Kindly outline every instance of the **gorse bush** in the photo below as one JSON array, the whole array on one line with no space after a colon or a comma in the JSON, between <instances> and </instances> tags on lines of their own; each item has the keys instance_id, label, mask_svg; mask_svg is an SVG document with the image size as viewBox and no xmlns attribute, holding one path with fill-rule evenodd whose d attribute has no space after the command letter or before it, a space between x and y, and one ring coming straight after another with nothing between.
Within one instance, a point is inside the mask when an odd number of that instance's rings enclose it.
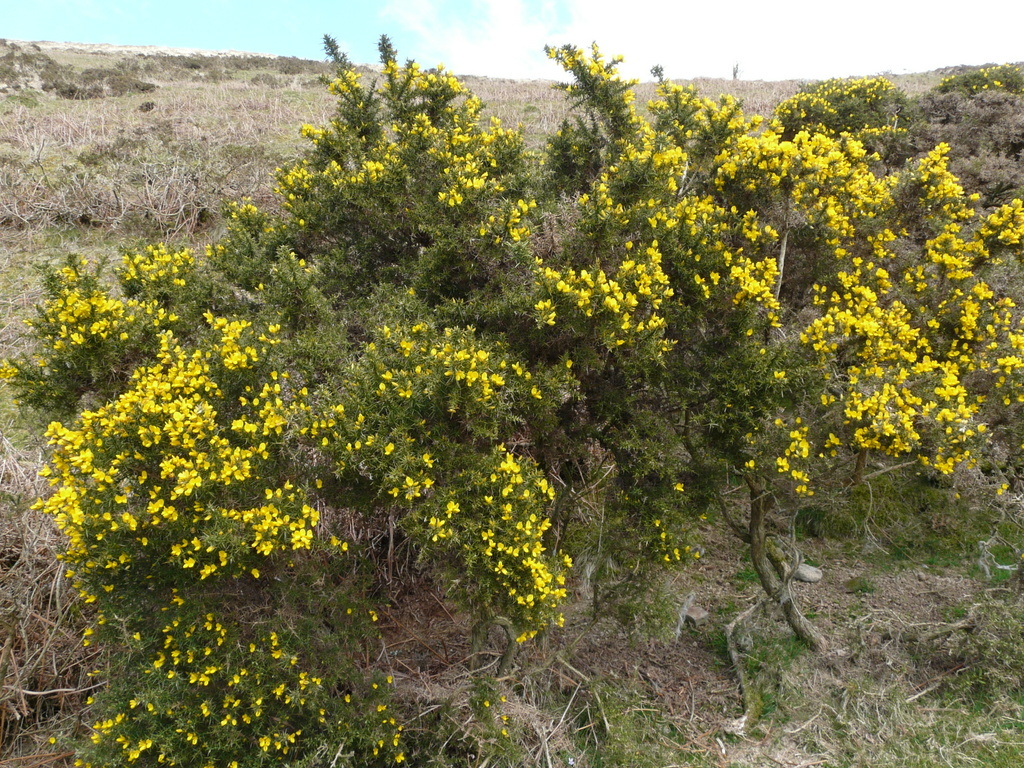
<instances>
[{"instance_id":1,"label":"gorse bush","mask_svg":"<svg viewBox=\"0 0 1024 768\"><path fill-rule=\"evenodd\" d=\"M801 130L837 137L845 134L855 138L869 148L893 154L906 135L908 98L886 78L835 79L819 82L807 87L777 106L774 115L781 125L784 137L790 139Z\"/></svg>"},{"instance_id":2,"label":"gorse bush","mask_svg":"<svg viewBox=\"0 0 1024 768\"><path fill-rule=\"evenodd\" d=\"M944 78L936 90L940 93L962 92L969 95L988 90L1004 90L1010 93L1019 94L1024 93L1024 75L1018 66L1006 64L992 67L985 67L961 74L954 75Z\"/></svg>"},{"instance_id":3,"label":"gorse bush","mask_svg":"<svg viewBox=\"0 0 1024 768\"><path fill-rule=\"evenodd\" d=\"M397 542L416 561L416 577L437 583L469 615L472 665L481 666L489 627L500 626L508 639L497 670L507 672L518 647L561 621L576 566L586 564L598 613L632 617L661 573L696 559L690 528L710 509L729 510L728 491L749 490L749 522L733 522L750 543L757 576L804 638L815 639L784 589L788 561L765 532L772 498L781 506L862 481L869 460L886 468L909 462L929 477L944 477L995 447L1020 443L1015 410L1024 399L1024 341L1014 291L1024 237L1024 205L1017 199L984 216L950 173L945 146L887 176L855 133L873 123L808 131L746 118L738 106L662 80L645 118L613 60L568 46L547 51L572 80L564 88L577 109L540 155L528 151L520 131L480 120L481 105L450 72L401 63L385 37L380 76L367 81L328 40L337 69L328 86L339 106L328 126L301 128L312 145L306 160L278 172L276 212L242 201L227 207L227 234L200 254L158 246L125 255L113 272L73 257L50 274L34 328L38 349L3 368L24 401L50 414L52 496L40 502L69 539L64 558L75 585L96 611L95 639L122 650L81 764L327 765L340 754L360 766L417 760L417 744L404 742L386 683L357 649L370 637L387 594L388 557L375 542ZM883 86L863 85L842 98L871 110ZM992 489L1020 482L1008 466Z\"/></svg>"},{"instance_id":4,"label":"gorse bush","mask_svg":"<svg viewBox=\"0 0 1024 768\"><path fill-rule=\"evenodd\" d=\"M94 750L85 765L137 760L192 765L201 753L209 765L235 765L240 751L257 753L240 764L263 764L309 753L304 745L318 734L356 743L369 739L366 759L384 749L393 758L397 730L386 710L374 683L340 665L361 635L351 630L370 615L358 602L344 606L344 573L324 591L346 618L326 640L325 656L312 652L309 634L282 622L282 614L301 610L303 600L275 594L281 569L303 570L293 555L311 550L319 513L288 478L282 440L285 425L310 411L303 397L267 359L276 341L273 325L257 332L249 322L206 315L206 324L187 351L173 331L180 316L164 309L146 313L146 297L155 284L163 284L163 302L169 305L168 291L189 286L190 255L153 247L145 256L127 254L118 273L126 298L109 299L73 265L57 272L65 280L50 287L59 293L41 313L65 324L48 346L62 361L37 359L44 374L83 353L104 361L156 333L148 352L154 359L115 380L121 392L66 426L54 421L47 433L54 447L50 470L59 489L42 504L68 538L67 571L87 603L97 604L98 637L125 644L132 664L112 687L101 710L112 714L95 725ZM342 555L348 546L336 541L320 551ZM326 701L343 687L348 706ZM89 386L63 379L68 393ZM298 650L310 654L300 666ZM49 391L41 378L35 391Z\"/></svg>"}]
</instances>

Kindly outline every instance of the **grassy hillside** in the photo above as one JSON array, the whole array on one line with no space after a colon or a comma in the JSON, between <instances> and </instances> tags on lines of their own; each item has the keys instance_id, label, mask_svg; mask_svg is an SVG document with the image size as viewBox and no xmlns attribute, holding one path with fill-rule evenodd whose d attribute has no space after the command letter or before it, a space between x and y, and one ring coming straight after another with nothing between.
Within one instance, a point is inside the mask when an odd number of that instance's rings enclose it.
<instances>
[{"instance_id":1,"label":"grassy hillside","mask_svg":"<svg viewBox=\"0 0 1024 768\"><path fill-rule=\"evenodd\" d=\"M557 766L841 766L1020 765L1024 760L1024 662L1020 615L992 598L1019 588L1020 578L993 564L1008 548L994 536L991 518L970 516L926 483L896 473L880 475L836 518L810 506L795 517L791 532L824 579L793 586L812 619L829 639L830 651L814 655L794 639L772 611L760 607L757 577L743 547L710 522L704 531L703 558L659 588L659 600L624 623L592 615L586 576L576 582L565 626L530 649L514 672L489 692L466 671L468 620L432 588L382 618L381 648L366 648L367 657L385 659L416 737L466 741L465 765L486 765L469 750L475 740L493 737L476 730L483 700L500 697L510 736L506 764ZM112 260L122 248L160 241L199 248L223 235L222 202L249 198L265 209L276 206L273 173L307 150L298 127L328 123L335 104L317 79L329 70L323 63L251 56L127 55L4 44L0 46L0 359L25 348L23 326L41 295L35 268L71 253ZM46 489L36 475L43 462L42 424L1 390L0 409L0 764L33 767L71 765L74 741L88 731L92 675L106 660L79 640L89 609L74 598L54 557L62 545L50 522L29 508ZM565 97L546 83L467 77L464 83L486 103L486 114L524 127L530 147L540 148L566 115ZM704 80L694 83L704 94L732 93L750 113L767 115L802 84ZM926 93L949 71L892 78L910 97ZM742 614L742 690L725 636ZM1023 529L1019 516L995 524ZM642 85L640 99L653 95L653 85Z\"/></svg>"}]
</instances>

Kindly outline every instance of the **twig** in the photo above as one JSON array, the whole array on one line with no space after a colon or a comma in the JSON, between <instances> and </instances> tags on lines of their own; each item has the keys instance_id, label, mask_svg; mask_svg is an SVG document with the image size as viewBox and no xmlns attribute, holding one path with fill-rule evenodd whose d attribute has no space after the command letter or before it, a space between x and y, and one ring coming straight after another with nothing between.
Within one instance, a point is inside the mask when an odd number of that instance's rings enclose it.
<instances>
[{"instance_id":1,"label":"twig","mask_svg":"<svg viewBox=\"0 0 1024 768\"><path fill-rule=\"evenodd\" d=\"M930 685L928 685L920 691L905 699L905 703L911 703L939 687L948 676L958 673L967 666L963 664L959 664L951 669L941 674L929 681Z\"/></svg>"},{"instance_id":2,"label":"twig","mask_svg":"<svg viewBox=\"0 0 1024 768\"><path fill-rule=\"evenodd\" d=\"M822 706L814 716L796 728L792 729L786 729L785 732L788 735L792 735L798 733L806 728L819 717L824 709Z\"/></svg>"},{"instance_id":3,"label":"twig","mask_svg":"<svg viewBox=\"0 0 1024 768\"><path fill-rule=\"evenodd\" d=\"M456 624L456 619L452 615L447 608L440 599L433 591L428 591L431 596L438 604L446 614L453 624Z\"/></svg>"},{"instance_id":4,"label":"twig","mask_svg":"<svg viewBox=\"0 0 1024 768\"><path fill-rule=\"evenodd\" d=\"M750 711L751 707L748 688L741 658L734 637L736 629L754 612L766 603L767 598L763 598L753 604L735 618L725 627L725 634L730 658L737 677L739 689L744 703L744 717Z\"/></svg>"},{"instance_id":5,"label":"twig","mask_svg":"<svg viewBox=\"0 0 1024 768\"><path fill-rule=\"evenodd\" d=\"M926 687L917 693L905 699L905 703L909 704L913 702L939 687L942 681L940 680Z\"/></svg>"},{"instance_id":6,"label":"twig","mask_svg":"<svg viewBox=\"0 0 1024 768\"><path fill-rule=\"evenodd\" d=\"M954 624L947 625L939 629L924 635L920 637L920 642L932 642L962 629L966 629L974 626L975 622L971 616Z\"/></svg>"},{"instance_id":7,"label":"twig","mask_svg":"<svg viewBox=\"0 0 1024 768\"><path fill-rule=\"evenodd\" d=\"M421 645L432 655L439 661L445 665L449 662L435 651L429 644L400 622L388 611L384 611L385 615L396 625L409 634L415 641Z\"/></svg>"},{"instance_id":8,"label":"twig","mask_svg":"<svg viewBox=\"0 0 1024 768\"><path fill-rule=\"evenodd\" d=\"M74 756L75 752L66 752L62 753L47 753L28 756L8 758L4 759L0 765L7 765L20 762L33 760L40 761L27 768L36 768L46 763L50 763L59 759L63 759Z\"/></svg>"},{"instance_id":9,"label":"twig","mask_svg":"<svg viewBox=\"0 0 1024 768\"><path fill-rule=\"evenodd\" d=\"M567 705L562 714L561 718L552 731L552 733L556 732L562 725L582 685L581 682L574 691Z\"/></svg>"},{"instance_id":10,"label":"twig","mask_svg":"<svg viewBox=\"0 0 1024 768\"><path fill-rule=\"evenodd\" d=\"M913 460L877 470L866 475L862 478L862 482L884 474L911 466L919 464L918 460Z\"/></svg>"},{"instance_id":11,"label":"twig","mask_svg":"<svg viewBox=\"0 0 1024 768\"><path fill-rule=\"evenodd\" d=\"M103 687L104 683L100 683L84 688L64 688L41 691L33 691L25 689L12 685L4 685L3 688L14 691L22 695L35 696L44 696L62 693L82 693Z\"/></svg>"}]
</instances>

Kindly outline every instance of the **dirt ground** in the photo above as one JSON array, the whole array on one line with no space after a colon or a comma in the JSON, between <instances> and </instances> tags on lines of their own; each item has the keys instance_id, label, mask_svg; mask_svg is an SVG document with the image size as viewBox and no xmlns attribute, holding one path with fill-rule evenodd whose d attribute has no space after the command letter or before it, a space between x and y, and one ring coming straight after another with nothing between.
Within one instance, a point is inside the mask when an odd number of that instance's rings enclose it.
<instances>
[{"instance_id":1,"label":"dirt ground","mask_svg":"<svg viewBox=\"0 0 1024 768\"><path fill-rule=\"evenodd\" d=\"M725 649L724 628L737 614L764 597L739 542L711 529L706 532L704 558L676 578L669 591L678 606L692 593L694 604L708 611L706 624L664 630L657 639L605 619L594 624L583 601L568 611L566 626L523 653L506 683L522 688L545 669L545 684L571 691L585 681L618 681L637 691L674 726L683 744L706 764L793 767L831 764L831 756L819 747L828 737L810 738L824 723L823 713L837 707L851 681L867 680L911 703L940 687L946 676L957 672L917 666L910 651L912 638L949 624L951 608L971 602L991 585L948 570L907 562L895 567L882 550L877 558L865 557L852 543L812 539L800 542L805 557L820 565L825 577L816 584L793 583L796 600L828 641L829 649L821 655L797 648L795 661L750 682L779 697L772 709L785 714L752 722L744 719L744 700ZM462 663L468 656L468 628L438 594L429 600L398 602L385 618L385 636L379 658L389 657L398 688L419 699L448 694L467 684ZM758 658L764 649L795 646L778 610L764 609L752 615L748 629L752 639L747 654ZM504 641L496 631L491 638L496 657Z\"/></svg>"}]
</instances>

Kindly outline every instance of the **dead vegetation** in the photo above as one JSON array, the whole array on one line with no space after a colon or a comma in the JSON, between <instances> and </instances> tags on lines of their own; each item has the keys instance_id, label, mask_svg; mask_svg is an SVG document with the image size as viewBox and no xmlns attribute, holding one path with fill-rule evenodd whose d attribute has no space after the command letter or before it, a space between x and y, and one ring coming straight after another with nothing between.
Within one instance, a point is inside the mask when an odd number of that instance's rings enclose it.
<instances>
[{"instance_id":1,"label":"dead vegetation","mask_svg":"<svg viewBox=\"0 0 1024 768\"><path fill-rule=\"evenodd\" d=\"M36 474L42 458L36 453L19 451L5 435L0 434L0 483L3 489L0 499L0 687L0 756L51 754L49 738L55 734L74 732L79 726L89 691L97 686L88 673L96 662L96 652L82 647L83 611L63 574L63 568L53 555L61 549L57 533L51 522L29 508L30 501L44 491Z\"/></svg>"},{"instance_id":2,"label":"dead vegetation","mask_svg":"<svg viewBox=\"0 0 1024 768\"><path fill-rule=\"evenodd\" d=\"M300 148L297 132L304 120L326 120L331 105L318 95L301 93L299 98L277 98L258 85L245 82L207 87L183 86L149 94L90 102L56 102L34 107L15 102L0 114L0 226L26 227L67 226L130 230L160 238L195 234L216 219L222 201L247 197L268 204L274 169L295 158Z\"/></svg>"}]
</instances>

